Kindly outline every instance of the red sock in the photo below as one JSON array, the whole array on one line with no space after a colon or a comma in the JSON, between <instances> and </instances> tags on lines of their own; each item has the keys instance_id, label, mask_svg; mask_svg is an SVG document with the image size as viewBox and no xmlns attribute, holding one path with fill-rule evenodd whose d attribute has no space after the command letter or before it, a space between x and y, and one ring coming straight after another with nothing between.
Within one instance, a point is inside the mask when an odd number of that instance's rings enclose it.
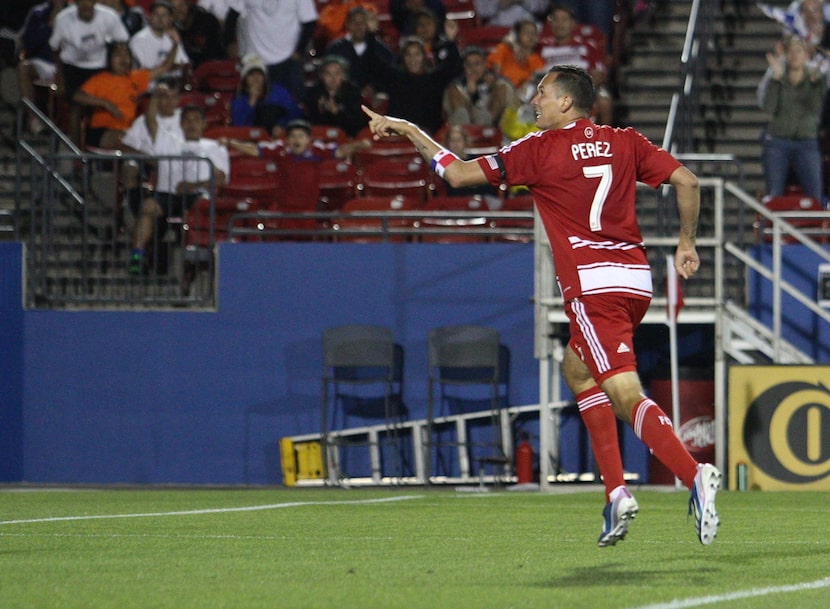
<instances>
[{"instance_id":1,"label":"red sock","mask_svg":"<svg viewBox=\"0 0 830 609\"><path fill-rule=\"evenodd\" d=\"M577 395L576 399L580 414L590 436L593 452L605 486L606 501L610 500L609 495L612 490L624 484L623 468L617 432L617 420L610 402L607 396L600 388L596 386Z\"/></svg>"},{"instance_id":2,"label":"red sock","mask_svg":"<svg viewBox=\"0 0 830 609\"><path fill-rule=\"evenodd\" d=\"M691 490L697 470L697 462L693 459L675 433L672 424L671 420L655 402L648 398L644 398L634 406L632 413L632 425L636 434L665 466Z\"/></svg>"}]
</instances>

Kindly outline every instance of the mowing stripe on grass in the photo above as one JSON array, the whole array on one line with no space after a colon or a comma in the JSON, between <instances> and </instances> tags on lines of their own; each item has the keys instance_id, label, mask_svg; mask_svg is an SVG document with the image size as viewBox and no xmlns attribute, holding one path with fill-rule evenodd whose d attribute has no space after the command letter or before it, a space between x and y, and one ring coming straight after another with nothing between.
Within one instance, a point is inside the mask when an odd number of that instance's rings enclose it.
<instances>
[{"instance_id":1,"label":"mowing stripe on grass","mask_svg":"<svg viewBox=\"0 0 830 609\"><path fill-rule=\"evenodd\" d=\"M217 508L181 511L145 513L121 514L112 514L54 517L0 521L0 525L4 525L72 521L103 519L156 517L211 514L237 512L246 512L278 509L296 507L326 505L357 505L395 502L423 498L419 495L408 495L384 498L359 500L289 502L285 503L251 506L224 508Z\"/></svg>"},{"instance_id":2,"label":"mowing stripe on grass","mask_svg":"<svg viewBox=\"0 0 830 609\"><path fill-rule=\"evenodd\" d=\"M830 577L814 581L797 584L752 589L719 595L682 599L676 599L670 602L653 604L638 607L635 609L684 609L712 604L720 602L763 596L770 594L796 592L830 587Z\"/></svg>"}]
</instances>

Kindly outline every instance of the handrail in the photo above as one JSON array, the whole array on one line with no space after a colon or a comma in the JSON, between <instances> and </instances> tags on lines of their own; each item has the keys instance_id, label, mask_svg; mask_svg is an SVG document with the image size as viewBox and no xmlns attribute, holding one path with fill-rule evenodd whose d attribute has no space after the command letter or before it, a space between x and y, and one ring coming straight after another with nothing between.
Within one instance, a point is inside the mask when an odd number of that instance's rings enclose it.
<instances>
[{"instance_id":1,"label":"handrail","mask_svg":"<svg viewBox=\"0 0 830 609\"><path fill-rule=\"evenodd\" d=\"M78 156L83 155L83 151L45 114L38 107L34 102L24 96L20 101L20 105L18 109L17 124L18 133L23 133L23 117L25 116L24 109L33 114L41 121L45 124L52 138L56 138L63 144L73 153Z\"/></svg>"}]
</instances>

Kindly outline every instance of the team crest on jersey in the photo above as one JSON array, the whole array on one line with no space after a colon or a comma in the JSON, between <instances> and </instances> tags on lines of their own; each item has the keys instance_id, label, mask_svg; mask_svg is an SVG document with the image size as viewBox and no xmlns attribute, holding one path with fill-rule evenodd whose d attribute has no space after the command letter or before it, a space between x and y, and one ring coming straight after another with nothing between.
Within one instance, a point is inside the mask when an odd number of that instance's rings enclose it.
<instances>
[{"instance_id":1,"label":"team crest on jersey","mask_svg":"<svg viewBox=\"0 0 830 609\"><path fill-rule=\"evenodd\" d=\"M593 127L586 127L584 130L584 134L586 138L591 139L594 137L594 132Z\"/></svg>"}]
</instances>

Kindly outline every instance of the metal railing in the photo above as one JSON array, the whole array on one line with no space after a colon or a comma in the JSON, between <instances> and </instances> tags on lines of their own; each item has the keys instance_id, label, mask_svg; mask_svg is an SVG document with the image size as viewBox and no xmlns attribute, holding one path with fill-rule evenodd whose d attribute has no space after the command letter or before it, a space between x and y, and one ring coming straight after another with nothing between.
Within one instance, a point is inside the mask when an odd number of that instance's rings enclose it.
<instances>
[{"instance_id":1,"label":"metal railing","mask_svg":"<svg viewBox=\"0 0 830 609\"><path fill-rule=\"evenodd\" d=\"M213 307L215 302L214 256L194 255L188 248L184 216L168 217L157 221L148 252L148 264L135 273L129 272L128 263L134 241L134 230L142 199L153 196L153 183L150 177L162 163L202 162L210 167L210 186L205 194L208 203L210 223L203 241L206 251L212 252L215 244L214 215L215 186L211 161L187 156L163 156L151 158L138 154L81 151L30 101L24 99L18 113L18 129L26 112L34 113L46 126L46 143L41 137L36 143L20 136L16 156L16 237L26 243L25 303L27 307L53 308L62 307ZM127 186L133 186L136 199L132 210L126 200ZM128 173L136 182L132 185L124 184Z\"/></svg>"}]
</instances>

